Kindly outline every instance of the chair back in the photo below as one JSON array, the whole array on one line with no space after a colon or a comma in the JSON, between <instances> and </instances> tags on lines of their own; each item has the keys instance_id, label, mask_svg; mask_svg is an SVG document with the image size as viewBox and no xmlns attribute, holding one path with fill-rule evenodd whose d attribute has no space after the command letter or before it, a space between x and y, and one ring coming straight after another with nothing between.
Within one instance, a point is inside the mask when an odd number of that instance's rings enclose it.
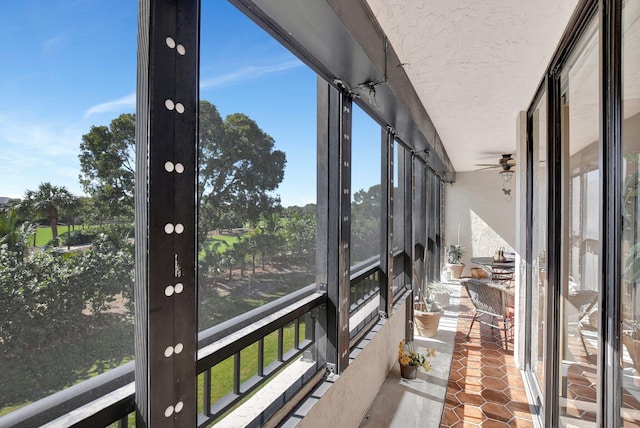
<instances>
[{"instance_id":1,"label":"chair back","mask_svg":"<svg viewBox=\"0 0 640 428\"><path fill-rule=\"evenodd\" d=\"M513 293L509 290L498 284L471 280L466 280L464 284L470 299L474 305L477 311L499 317L509 317L508 304Z\"/></svg>"}]
</instances>

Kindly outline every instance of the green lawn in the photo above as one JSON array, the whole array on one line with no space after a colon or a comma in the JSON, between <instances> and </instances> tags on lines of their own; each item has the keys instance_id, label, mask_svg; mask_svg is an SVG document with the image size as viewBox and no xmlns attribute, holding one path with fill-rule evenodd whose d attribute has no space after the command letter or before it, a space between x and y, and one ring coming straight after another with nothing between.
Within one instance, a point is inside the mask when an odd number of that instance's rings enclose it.
<instances>
[{"instance_id":1,"label":"green lawn","mask_svg":"<svg viewBox=\"0 0 640 428\"><path fill-rule=\"evenodd\" d=\"M42 247L49 243L52 239L52 232L50 226L39 226L36 228L35 239L35 247ZM207 239L207 243L210 245L214 242L223 242L227 243L227 246L221 246L220 251L223 252L228 248L230 248L240 240L239 235L227 234L219 234ZM58 234L61 236L67 233L68 228L65 224L64 226L58 226ZM92 226L76 225L74 230L82 230L90 228ZM34 239L33 234L30 238L30 245L33 245Z\"/></svg>"},{"instance_id":2,"label":"green lawn","mask_svg":"<svg viewBox=\"0 0 640 428\"><path fill-rule=\"evenodd\" d=\"M33 400L39 399L115 367L133 359L133 326L130 321L110 319L105 323L106 318L88 317L78 324L78 332L71 334L61 332L61 338L54 347L40 350L35 350L16 357L0 356L0 416L27 405ZM233 391L233 357L217 365L212 371L212 384L211 399L213 403ZM245 381L257 373L257 355L258 345L254 344L241 352L241 380ZM261 305L268 301L280 296L281 292L269 294L267 290L260 292L260 298L245 296L227 296L226 299L245 300L236 302L240 313ZM277 331L264 339L264 363L266 367L277 359ZM36 245L42 247L52 240L51 227L42 226L37 228L35 236ZM221 246L219 250L223 252L239 240L239 235L225 235L212 236L207 240L210 244L216 241L226 242L230 246ZM284 344L285 352L293 346L294 333L292 324L284 328ZM199 411L202 411L204 385L202 376L198 376ZM60 236L67 231L67 226L62 226L58 229ZM231 302L226 302L224 311L229 312ZM77 231L91 226L76 226ZM304 334L304 325L300 326L302 338Z\"/></svg>"},{"instance_id":3,"label":"green lawn","mask_svg":"<svg viewBox=\"0 0 640 428\"><path fill-rule=\"evenodd\" d=\"M115 322L106 318L86 322L86 332L80 337L64 337L64 332L61 332L61 339L56 345L45 350L37 350L12 358L4 356L0 359L0 416L28 404L33 400L42 398L132 360L133 354L134 329L132 323Z\"/></svg>"},{"instance_id":4,"label":"green lawn","mask_svg":"<svg viewBox=\"0 0 640 428\"><path fill-rule=\"evenodd\" d=\"M12 359L7 357L0 361L4 369L0 371L0 416L31 403L31 399L39 399L127 362L133 359L133 325L129 323L97 323L79 340L63 341L45 352L35 352ZM211 399L213 403L233 391L233 356L215 366L212 371ZM241 352L241 382L245 381L257 374L258 356L258 345L255 343ZM278 334L277 330L264 338L264 361L265 367L277 359ZM284 328L284 353L294 346L294 323ZM202 413L204 404L204 375L199 375L198 380L198 411ZM300 324L300 336L304 337L304 324Z\"/></svg>"},{"instance_id":5,"label":"green lawn","mask_svg":"<svg viewBox=\"0 0 640 428\"><path fill-rule=\"evenodd\" d=\"M217 365L212 369L211 402L215 402L233 391L233 374L234 358L230 357ZM240 377L241 383L251 378L252 376L257 375L258 361L258 344L255 343L241 351L240 361L241 369ZM264 366L266 367L277 360L278 350L278 331L276 331L265 337L264 342ZM283 333L283 348L285 353L294 346L295 334L295 325L292 323L285 327ZM201 413L204 409L204 374L198 375L198 412ZM259 387L226 413L227 414L240 405L260 389ZM300 337L304 337L305 331L305 325L300 323Z\"/></svg>"},{"instance_id":6,"label":"green lawn","mask_svg":"<svg viewBox=\"0 0 640 428\"><path fill-rule=\"evenodd\" d=\"M233 388L233 376L234 358L231 357L218 364L212 369L211 380L211 402L214 403L226 395L232 392ZM241 351L241 383L247 380L257 373L258 359L258 345L255 343ZM277 360L278 346L278 332L276 331L264 338L264 363L265 367ZM285 352L294 347L295 333L294 329L295 325L292 323L283 330L283 347ZM204 409L204 374L200 374L197 379L197 394L198 400L197 409L198 413L202 413ZM226 412L223 417L239 406L257 392L262 387L259 387L231 409ZM129 426L135 426L135 414L129 415ZM305 324L300 324L300 337L304 337L305 331ZM117 427L114 423L113 428Z\"/></svg>"},{"instance_id":7,"label":"green lawn","mask_svg":"<svg viewBox=\"0 0 640 428\"><path fill-rule=\"evenodd\" d=\"M49 243L53 238L51 228L50 226L39 226L36 228L35 239L35 247L42 247ZM61 235L67 233L67 225L63 226L58 226L58 234ZM80 225L76 225L75 230L83 230L90 226ZM34 239L33 234L30 238L30 245L33 245ZM73 230L71 227L70 230Z\"/></svg>"},{"instance_id":8,"label":"green lawn","mask_svg":"<svg viewBox=\"0 0 640 428\"><path fill-rule=\"evenodd\" d=\"M237 235L216 235L213 237L209 237L206 241L206 245L211 246L213 243L218 242L226 243L226 245L222 245L218 247L218 253L224 253L228 250L232 248L235 243L239 242L241 236Z\"/></svg>"}]
</instances>

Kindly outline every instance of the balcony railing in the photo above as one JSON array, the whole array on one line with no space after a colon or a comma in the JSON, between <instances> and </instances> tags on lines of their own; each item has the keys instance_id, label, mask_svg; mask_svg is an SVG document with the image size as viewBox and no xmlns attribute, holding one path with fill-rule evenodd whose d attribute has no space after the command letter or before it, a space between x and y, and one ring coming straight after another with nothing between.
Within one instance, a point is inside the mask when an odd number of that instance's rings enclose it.
<instances>
[{"instance_id":1,"label":"balcony railing","mask_svg":"<svg viewBox=\"0 0 640 428\"><path fill-rule=\"evenodd\" d=\"M198 351L197 374L204 374L203 411L198 416L198 427L205 426L218 418L275 375L283 367L313 345L315 335L314 322L311 311L326 302L326 293L313 293L294 302L282 309L267 315L236 332L231 333ZM212 403L212 369L218 364L231 357L233 358L233 391ZM243 382L241 380L241 352L257 343L256 374ZM265 338L277 331L277 358L265 367ZM293 345L287 350L284 346L284 328L293 322ZM301 341L301 326L304 336ZM316 366L315 371L321 370Z\"/></svg>"},{"instance_id":2,"label":"balcony railing","mask_svg":"<svg viewBox=\"0 0 640 428\"><path fill-rule=\"evenodd\" d=\"M307 352L311 355L316 335L314 310L326 303L326 293L317 292L314 284L199 333L198 340L199 347L196 369L203 385L199 400L198 426L205 426L219 418L275 376L286 366ZM52 395L0 418L0 427L60 426L95 427L115 424L119 427L127 427L135 409L134 362L122 366ZM380 269L378 258L374 257L352 268L350 295L352 300L350 317L361 317L350 333L352 340L362 335L378 318L377 296L379 295ZM212 373L215 367L228 359L233 359L233 386L231 391L221 398L212 399ZM257 349L255 362L256 372L247 379L241 379L242 352L250 347ZM265 338L275 336L277 357L267 361L265 354ZM323 368L315 363L303 377L309 379ZM293 338L285 339L285 331L291 332Z\"/></svg>"}]
</instances>

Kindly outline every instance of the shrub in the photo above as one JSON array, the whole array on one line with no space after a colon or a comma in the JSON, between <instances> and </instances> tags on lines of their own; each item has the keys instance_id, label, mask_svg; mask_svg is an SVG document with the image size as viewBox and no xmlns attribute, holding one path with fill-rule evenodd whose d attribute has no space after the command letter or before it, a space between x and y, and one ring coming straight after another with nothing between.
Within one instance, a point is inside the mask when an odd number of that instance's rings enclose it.
<instances>
[{"instance_id":1,"label":"shrub","mask_svg":"<svg viewBox=\"0 0 640 428\"><path fill-rule=\"evenodd\" d=\"M80 314L84 306L83 293L78 293L69 280L70 273L64 258L59 258L48 252L37 251L21 259L4 244L0 249L0 335L3 354L10 350L18 352L29 347L38 347L55 338L61 330L70 327L75 314Z\"/></svg>"},{"instance_id":2,"label":"shrub","mask_svg":"<svg viewBox=\"0 0 640 428\"><path fill-rule=\"evenodd\" d=\"M30 348L39 348L55 340L66 331L84 328L82 312L88 305L94 314L104 310L118 293L131 300L133 284L133 245L125 239L113 239L112 235L102 234L95 239L90 249L77 253L61 255L51 250L29 252L25 250L28 234L21 245L0 244L0 353L17 352Z\"/></svg>"},{"instance_id":3,"label":"shrub","mask_svg":"<svg viewBox=\"0 0 640 428\"><path fill-rule=\"evenodd\" d=\"M98 232L94 231L75 230L68 233L61 234L59 238L62 245L67 246L71 246L84 245L91 244L93 240L97 238Z\"/></svg>"}]
</instances>

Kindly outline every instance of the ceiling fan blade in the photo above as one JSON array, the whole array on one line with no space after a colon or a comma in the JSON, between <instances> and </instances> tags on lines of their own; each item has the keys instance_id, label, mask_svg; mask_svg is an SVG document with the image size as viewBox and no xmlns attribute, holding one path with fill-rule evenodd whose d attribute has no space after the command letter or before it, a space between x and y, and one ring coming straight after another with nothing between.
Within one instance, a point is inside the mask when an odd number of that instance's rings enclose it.
<instances>
[{"instance_id":1,"label":"ceiling fan blade","mask_svg":"<svg viewBox=\"0 0 640 428\"><path fill-rule=\"evenodd\" d=\"M475 164L475 166L493 167L497 168L501 167L501 165L495 164Z\"/></svg>"}]
</instances>

